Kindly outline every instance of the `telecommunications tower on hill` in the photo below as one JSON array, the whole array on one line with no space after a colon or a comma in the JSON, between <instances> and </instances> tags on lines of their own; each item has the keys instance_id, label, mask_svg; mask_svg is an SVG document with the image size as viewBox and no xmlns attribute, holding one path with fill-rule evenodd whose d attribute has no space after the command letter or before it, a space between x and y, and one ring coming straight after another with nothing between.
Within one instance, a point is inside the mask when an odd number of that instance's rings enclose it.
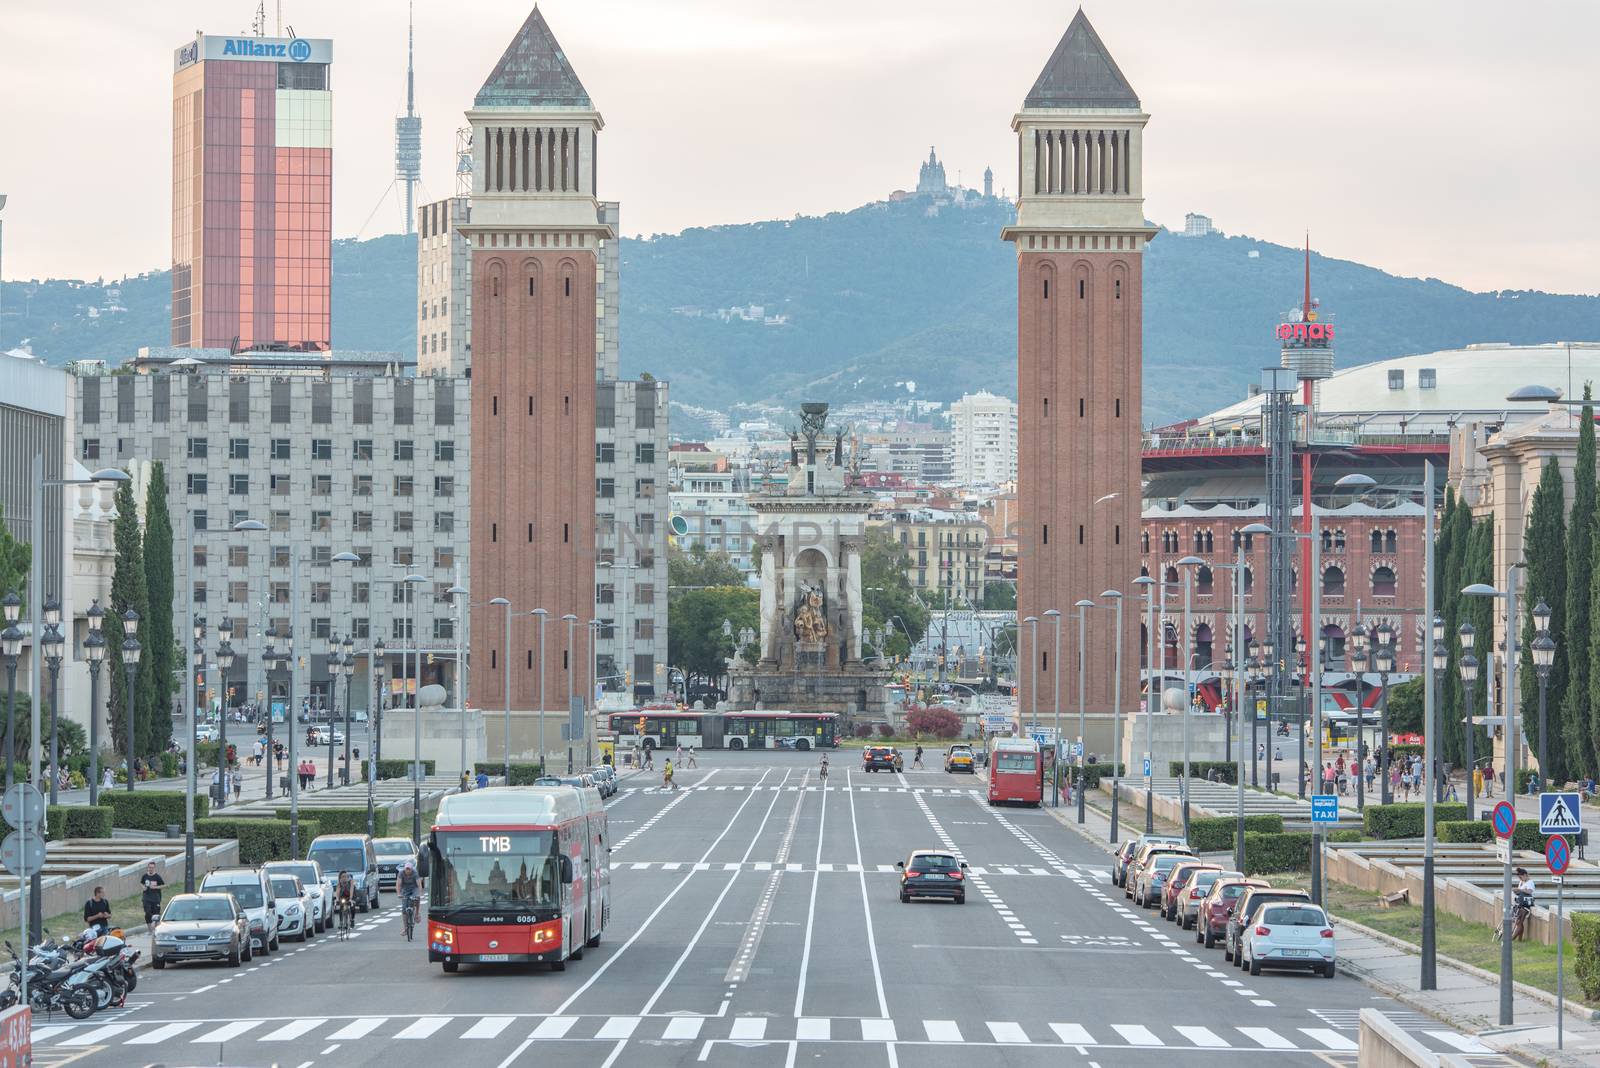
<instances>
[{"instance_id":1,"label":"telecommunications tower on hill","mask_svg":"<svg viewBox=\"0 0 1600 1068\"><path fill-rule=\"evenodd\" d=\"M408 5L408 49L406 114L395 119L395 156L396 178L405 187L405 234L412 235L415 217L415 194L421 168L421 119L414 111L414 70L413 66L414 34L410 5Z\"/></svg>"}]
</instances>

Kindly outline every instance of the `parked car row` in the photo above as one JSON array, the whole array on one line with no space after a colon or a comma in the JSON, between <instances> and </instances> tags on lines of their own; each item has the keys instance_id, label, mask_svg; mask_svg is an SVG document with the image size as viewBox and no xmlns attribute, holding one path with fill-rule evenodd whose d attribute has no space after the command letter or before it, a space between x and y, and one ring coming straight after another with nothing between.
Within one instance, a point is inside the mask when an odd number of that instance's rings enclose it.
<instances>
[{"instance_id":1,"label":"parked car row","mask_svg":"<svg viewBox=\"0 0 1600 1068\"><path fill-rule=\"evenodd\" d=\"M1147 835L1125 842L1113 856L1111 881L1142 907L1158 909L1163 918L1195 933L1196 941L1209 949L1221 942L1225 960L1258 976L1264 968L1308 969L1329 979L1336 974L1336 942L1331 917L1301 889L1278 887L1197 857L1181 837Z\"/></svg>"}]
</instances>

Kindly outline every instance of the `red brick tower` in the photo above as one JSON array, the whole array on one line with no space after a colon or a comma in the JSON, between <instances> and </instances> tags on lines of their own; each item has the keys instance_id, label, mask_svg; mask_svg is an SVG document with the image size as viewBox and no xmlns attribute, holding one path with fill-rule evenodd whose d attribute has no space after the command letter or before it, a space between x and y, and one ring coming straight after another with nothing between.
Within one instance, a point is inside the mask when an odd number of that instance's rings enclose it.
<instances>
[{"instance_id":1,"label":"red brick tower","mask_svg":"<svg viewBox=\"0 0 1600 1068\"><path fill-rule=\"evenodd\" d=\"M1142 614L1133 580L1139 575L1142 248L1153 232L1142 214L1141 141L1146 120L1138 99L1080 9L1011 123L1019 136L1018 218L1002 235L1016 245L1018 262L1019 618L1040 617L1036 650L1024 626L1021 709L1030 718L1037 684L1037 708L1043 720L1055 710L1052 683L1059 666L1062 713L1077 709L1075 602L1114 588L1124 593L1123 713L1138 710L1139 627ZM1095 714L1113 710L1114 645L1111 613L1089 612L1085 704ZM1043 614L1051 608L1061 611L1061 663L1052 665L1053 633Z\"/></svg>"},{"instance_id":2,"label":"red brick tower","mask_svg":"<svg viewBox=\"0 0 1600 1068\"><path fill-rule=\"evenodd\" d=\"M540 708L538 628L531 610L545 608L544 664L545 751L558 752L569 690L581 695L587 686L587 622L593 614L594 575L596 339L595 322L597 241L614 236L600 218L595 192L595 142L603 123L537 8L533 10L466 113L473 130L474 171L471 222L458 227L472 245L472 517L470 579L472 596L470 702L489 711L504 708L505 657L509 643L513 759L538 751L531 714ZM511 600L512 632L506 642L504 609L484 604L497 596ZM566 613L577 616L572 663L566 658ZM488 731L491 760L501 752L501 729L491 716Z\"/></svg>"}]
</instances>

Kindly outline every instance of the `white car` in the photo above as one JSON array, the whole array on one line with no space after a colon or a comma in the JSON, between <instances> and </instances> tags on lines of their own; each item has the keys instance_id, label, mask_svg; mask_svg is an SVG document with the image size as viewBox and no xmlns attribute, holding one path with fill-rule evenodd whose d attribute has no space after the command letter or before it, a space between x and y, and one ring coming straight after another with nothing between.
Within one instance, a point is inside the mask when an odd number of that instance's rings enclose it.
<instances>
[{"instance_id":1,"label":"white car","mask_svg":"<svg viewBox=\"0 0 1600 1068\"><path fill-rule=\"evenodd\" d=\"M336 746L343 745L345 739L345 735L342 729L336 726L331 728L327 726L314 726L308 729L307 736L308 744L327 746L329 742L328 731L332 731L332 744Z\"/></svg>"},{"instance_id":2,"label":"white car","mask_svg":"<svg viewBox=\"0 0 1600 1068\"><path fill-rule=\"evenodd\" d=\"M240 866L215 869L207 873L198 889L202 893L230 893L248 918L251 943L264 955L279 948L279 913L274 894L267 875L258 868Z\"/></svg>"},{"instance_id":3,"label":"white car","mask_svg":"<svg viewBox=\"0 0 1600 1068\"><path fill-rule=\"evenodd\" d=\"M1320 906L1306 902L1284 901L1267 901L1255 910L1242 929L1240 941L1241 962L1252 975L1260 975L1262 968L1286 968L1307 969L1331 979L1336 968L1335 934L1329 918Z\"/></svg>"},{"instance_id":4,"label":"white car","mask_svg":"<svg viewBox=\"0 0 1600 1068\"><path fill-rule=\"evenodd\" d=\"M195 736L197 741L202 742L207 742L216 741L219 736L219 731L216 726L209 724L198 724L195 729Z\"/></svg>"},{"instance_id":5,"label":"white car","mask_svg":"<svg viewBox=\"0 0 1600 1068\"><path fill-rule=\"evenodd\" d=\"M263 865L263 870L271 876L290 875L299 879L303 888L309 892L313 913L313 925L316 931L326 931L332 916L331 899L323 883L321 867L316 861L272 861Z\"/></svg>"},{"instance_id":6,"label":"white car","mask_svg":"<svg viewBox=\"0 0 1600 1068\"><path fill-rule=\"evenodd\" d=\"M276 899L279 916L279 932L282 937L303 942L315 932L315 908L309 892L295 875L279 873L267 873Z\"/></svg>"}]
</instances>

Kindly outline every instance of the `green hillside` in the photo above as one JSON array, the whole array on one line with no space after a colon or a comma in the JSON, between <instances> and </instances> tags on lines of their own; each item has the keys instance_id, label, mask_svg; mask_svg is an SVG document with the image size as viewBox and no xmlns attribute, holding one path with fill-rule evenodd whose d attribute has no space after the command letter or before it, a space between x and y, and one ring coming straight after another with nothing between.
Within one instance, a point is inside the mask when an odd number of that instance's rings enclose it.
<instances>
[{"instance_id":1,"label":"green hillside","mask_svg":"<svg viewBox=\"0 0 1600 1068\"><path fill-rule=\"evenodd\" d=\"M671 381L674 399L712 408L740 401L872 398L915 387L917 395L946 400L980 387L1015 395L1015 260L998 232L1011 218L1011 205L995 199L929 212L927 200L879 203L825 216L706 228L623 242L623 373L648 372ZM1179 238L1163 231L1148 249L1145 273L1146 420L1159 422L1234 401L1276 355L1272 326L1298 299L1301 251L1243 237ZM1474 293L1434 279L1399 278L1359 264L1313 256L1314 290L1339 326L1341 364L1484 341L1600 340L1600 298L1527 292ZM169 280L163 271L115 283L55 281L4 284L4 340L30 339L35 352L56 363L78 358L121 359L141 344L165 343ZM343 348L410 351L414 348L414 256L409 238L392 235L362 242L337 241L334 251L334 343Z\"/></svg>"}]
</instances>

